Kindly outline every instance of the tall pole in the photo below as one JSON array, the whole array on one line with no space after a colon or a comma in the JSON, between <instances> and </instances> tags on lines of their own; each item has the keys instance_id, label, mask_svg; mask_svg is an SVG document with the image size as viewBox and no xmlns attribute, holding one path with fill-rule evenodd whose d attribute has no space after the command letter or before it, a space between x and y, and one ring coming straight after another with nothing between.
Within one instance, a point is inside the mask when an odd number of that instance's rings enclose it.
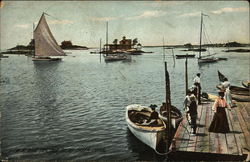
<instances>
[{"instance_id":1,"label":"tall pole","mask_svg":"<svg viewBox=\"0 0 250 162\"><path fill-rule=\"evenodd\" d=\"M166 106L168 114L167 115L167 131L168 129L167 134L167 152L169 152L169 148L171 143L171 105L170 86L169 74L167 70L167 63L165 60L164 64L165 62L165 80L166 96Z\"/></svg>"},{"instance_id":2,"label":"tall pole","mask_svg":"<svg viewBox=\"0 0 250 162\"><path fill-rule=\"evenodd\" d=\"M165 47L164 49L165 44L164 37L163 38L163 61L165 61Z\"/></svg>"},{"instance_id":3,"label":"tall pole","mask_svg":"<svg viewBox=\"0 0 250 162\"><path fill-rule=\"evenodd\" d=\"M201 51L202 37L202 29L203 19L203 15L201 12L201 20L200 33L200 40L199 53L199 58L201 58Z\"/></svg>"},{"instance_id":4,"label":"tall pole","mask_svg":"<svg viewBox=\"0 0 250 162\"><path fill-rule=\"evenodd\" d=\"M101 56L102 50L101 52L102 39L100 37L100 45L99 49L100 47L99 51L100 57L100 63L101 61Z\"/></svg>"},{"instance_id":5,"label":"tall pole","mask_svg":"<svg viewBox=\"0 0 250 162\"><path fill-rule=\"evenodd\" d=\"M33 21L33 31L32 32L33 36L33 40L31 41L31 45L33 42L33 47L34 45L32 52L33 50L33 55L35 58L35 44L34 33L35 27L35 23Z\"/></svg>"},{"instance_id":6,"label":"tall pole","mask_svg":"<svg viewBox=\"0 0 250 162\"><path fill-rule=\"evenodd\" d=\"M106 22L106 53L108 49L108 22Z\"/></svg>"},{"instance_id":7,"label":"tall pole","mask_svg":"<svg viewBox=\"0 0 250 162\"><path fill-rule=\"evenodd\" d=\"M174 51L172 47L172 53L174 65L175 68L175 60Z\"/></svg>"},{"instance_id":8,"label":"tall pole","mask_svg":"<svg viewBox=\"0 0 250 162\"><path fill-rule=\"evenodd\" d=\"M187 55L189 54L186 54L185 67L185 84L186 94L187 96L188 86L188 70L187 66L188 62L188 58Z\"/></svg>"}]
</instances>

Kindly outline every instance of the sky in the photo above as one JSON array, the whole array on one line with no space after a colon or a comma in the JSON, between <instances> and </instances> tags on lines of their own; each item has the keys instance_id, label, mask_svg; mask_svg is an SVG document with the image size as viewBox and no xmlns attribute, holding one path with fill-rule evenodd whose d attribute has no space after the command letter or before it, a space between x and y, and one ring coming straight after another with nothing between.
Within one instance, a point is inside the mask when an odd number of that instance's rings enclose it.
<instances>
[{"instance_id":1,"label":"sky","mask_svg":"<svg viewBox=\"0 0 250 162\"><path fill-rule=\"evenodd\" d=\"M100 38L104 44L106 38L106 23L108 20L109 26L109 43L112 43L114 39L120 39L124 36L131 39L137 38L142 45L162 45L164 40L164 44L169 45L173 45L189 43L195 44L199 44L199 39L201 12L207 15L204 18L205 29L209 39L213 43L225 43L229 41L236 41L242 43L249 43L249 2L244 1L103 1L32 1L2 1L0 9L0 32L1 34L0 49L5 49L13 47L17 45L27 45L33 37L33 23L37 24L43 12L47 13L52 16L46 16L47 21L52 32L55 38L60 45L63 40L71 40L73 44L82 45L89 47L99 47Z\"/></svg>"}]
</instances>

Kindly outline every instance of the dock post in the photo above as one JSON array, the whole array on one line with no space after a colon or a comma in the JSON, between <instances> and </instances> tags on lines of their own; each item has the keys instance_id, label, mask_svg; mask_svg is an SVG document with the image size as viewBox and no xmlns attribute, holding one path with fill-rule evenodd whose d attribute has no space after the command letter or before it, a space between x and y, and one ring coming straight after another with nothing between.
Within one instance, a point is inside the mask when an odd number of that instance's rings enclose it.
<instances>
[{"instance_id":1,"label":"dock post","mask_svg":"<svg viewBox=\"0 0 250 162\"><path fill-rule=\"evenodd\" d=\"M187 70L188 57L186 53L185 67L185 86L186 94L187 96L188 86L188 68Z\"/></svg>"},{"instance_id":2,"label":"dock post","mask_svg":"<svg viewBox=\"0 0 250 162\"><path fill-rule=\"evenodd\" d=\"M100 37L100 45L99 49L100 47L99 51L100 57L100 63L101 61L101 56L102 50L101 49L102 43L102 39Z\"/></svg>"}]
</instances>

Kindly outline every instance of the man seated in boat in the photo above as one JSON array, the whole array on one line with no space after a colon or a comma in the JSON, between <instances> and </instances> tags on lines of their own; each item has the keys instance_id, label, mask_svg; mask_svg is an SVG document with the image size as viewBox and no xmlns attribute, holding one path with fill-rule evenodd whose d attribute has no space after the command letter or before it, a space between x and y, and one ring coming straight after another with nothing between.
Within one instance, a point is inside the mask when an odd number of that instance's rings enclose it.
<instances>
[{"instance_id":1,"label":"man seated in boat","mask_svg":"<svg viewBox=\"0 0 250 162\"><path fill-rule=\"evenodd\" d=\"M155 111L155 108L158 106L156 105L150 105L150 107L152 110L152 111L149 118L146 122L147 123L152 126L155 125L157 125L158 124L157 119L159 119L159 115L158 112Z\"/></svg>"}]
</instances>

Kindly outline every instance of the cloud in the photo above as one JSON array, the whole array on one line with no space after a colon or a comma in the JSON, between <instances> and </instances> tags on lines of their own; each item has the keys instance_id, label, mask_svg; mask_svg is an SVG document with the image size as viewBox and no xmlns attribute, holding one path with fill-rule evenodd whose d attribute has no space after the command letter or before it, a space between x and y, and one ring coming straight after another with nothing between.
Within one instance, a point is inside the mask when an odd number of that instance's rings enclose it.
<instances>
[{"instance_id":1,"label":"cloud","mask_svg":"<svg viewBox=\"0 0 250 162\"><path fill-rule=\"evenodd\" d=\"M93 21L109 21L118 19L118 17L91 17L90 19Z\"/></svg>"},{"instance_id":2,"label":"cloud","mask_svg":"<svg viewBox=\"0 0 250 162\"><path fill-rule=\"evenodd\" d=\"M48 24L73 24L73 21L69 20L50 20L49 19Z\"/></svg>"},{"instance_id":3,"label":"cloud","mask_svg":"<svg viewBox=\"0 0 250 162\"><path fill-rule=\"evenodd\" d=\"M144 6L161 7L164 6L168 6L181 5L187 3L187 1L167 1L155 0L154 2L150 1L149 2L144 4Z\"/></svg>"},{"instance_id":4,"label":"cloud","mask_svg":"<svg viewBox=\"0 0 250 162\"><path fill-rule=\"evenodd\" d=\"M228 12L245 12L249 11L249 8L243 7L239 7L241 8L222 8L218 10L211 11L211 13L216 14L220 14Z\"/></svg>"},{"instance_id":5,"label":"cloud","mask_svg":"<svg viewBox=\"0 0 250 162\"><path fill-rule=\"evenodd\" d=\"M159 17L163 16L167 14L168 13L164 11L152 10L148 10L150 11L145 11L141 14L137 16L135 16L124 18L127 20L131 20L142 19L154 17Z\"/></svg>"},{"instance_id":6,"label":"cloud","mask_svg":"<svg viewBox=\"0 0 250 162\"><path fill-rule=\"evenodd\" d=\"M30 24L19 24L15 25L16 27L25 29L29 28Z\"/></svg>"},{"instance_id":7,"label":"cloud","mask_svg":"<svg viewBox=\"0 0 250 162\"><path fill-rule=\"evenodd\" d=\"M186 13L178 16L183 17L189 17L200 16L201 12L195 12L191 13Z\"/></svg>"}]
</instances>

